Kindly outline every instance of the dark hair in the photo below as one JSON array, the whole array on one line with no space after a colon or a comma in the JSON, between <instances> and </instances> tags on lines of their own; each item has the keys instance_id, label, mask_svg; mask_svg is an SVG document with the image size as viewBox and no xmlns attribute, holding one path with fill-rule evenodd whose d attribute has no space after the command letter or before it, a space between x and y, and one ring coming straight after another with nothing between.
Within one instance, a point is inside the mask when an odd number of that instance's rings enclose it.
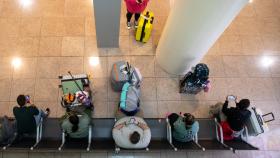
<instances>
[{"instance_id":1,"label":"dark hair","mask_svg":"<svg viewBox=\"0 0 280 158\"><path fill-rule=\"evenodd\" d=\"M242 110L243 110L247 109L250 105L250 100L248 99L242 99L238 102L240 103L237 103L237 107Z\"/></svg>"},{"instance_id":2,"label":"dark hair","mask_svg":"<svg viewBox=\"0 0 280 158\"><path fill-rule=\"evenodd\" d=\"M139 142L140 138L140 134L136 131L135 131L131 134L130 138L130 142L133 144L137 144Z\"/></svg>"},{"instance_id":3,"label":"dark hair","mask_svg":"<svg viewBox=\"0 0 280 158\"><path fill-rule=\"evenodd\" d=\"M72 128L72 132L76 132L78 130L79 118L77 115L73 114L71 116L70 114L69 120L72 125L73 125Z\"/></svg>"},{"instance_id":4,"label":"dark hair","mask_svg":"<svg viewBox=\"0 0 280 158\"><path fill-rule=\"evenodd\" d=\"M143 0L137 0L139 4L140 3L143 3Z\"/></svg>"},{"instance_id":5,"label":"dark hair","mask_svg":"<svg viewBox=\"0 0 280 158\"><path fill-rule=\"evenodd\" d=\"M186 128L190 128L188 127L194 123L194 121L195 117L193 115L189 113L185 113L184 116L183 120L184 120Z\"/></svg>"},{"instance_id":6,"label":"dark hair","mask_svg":"<svg viewBox=\"0 0 280 158\"><path fill-rule=\"evenodd\" d=\"M18 105L22 107L23 106L26 104L26 99L25 95L20 95L17 97L17 101Z\"/></svg>"}]
</instances>

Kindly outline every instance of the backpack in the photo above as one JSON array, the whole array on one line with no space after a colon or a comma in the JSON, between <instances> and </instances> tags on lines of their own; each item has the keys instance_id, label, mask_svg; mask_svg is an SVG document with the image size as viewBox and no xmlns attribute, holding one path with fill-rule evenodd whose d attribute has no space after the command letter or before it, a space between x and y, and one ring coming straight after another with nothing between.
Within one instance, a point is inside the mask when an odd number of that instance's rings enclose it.
<instances>
[{"instance_id":1,"label":"backpack","mask_svg":"<svg viewBox=\"0 0 280 158\"><path fill-rule=\"evenodd\" d=\"M126 82L123 87L122 90L120 100L120 110L124 113L129 116L133 116L134 115L138 112L140 105L140 89L134 85L129 83L130 82Z\"/></svg>"},{"instance_id":2,"label":"backpack","mask_svg":"<svg viewBox=\"0 0 280 158\"><path fill-rule=\"evenodd\" d=\"M9 120L7 116L2 117L4 118L0 118L0 144L3 145L11 144L15 139L16 137L16 129L17 131L16 125L16 121L13 121Z\"/></svg>"}]
</instances>

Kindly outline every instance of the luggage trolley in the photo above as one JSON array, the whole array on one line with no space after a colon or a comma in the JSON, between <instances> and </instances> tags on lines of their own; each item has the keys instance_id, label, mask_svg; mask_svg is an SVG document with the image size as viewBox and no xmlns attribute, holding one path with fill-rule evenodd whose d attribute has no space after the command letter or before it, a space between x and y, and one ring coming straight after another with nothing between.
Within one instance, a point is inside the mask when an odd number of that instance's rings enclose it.
<instances>
[{"instance_id":1,"label":"luggage trolley","mask_svg":"<svg viewBox=\"0 0 280 158\"><path fill-rule=\"evenodd\" d=\"M86 74L84 74L72 75L70 71L69 70L68 75L59 76L59 78L61 81L61 85L59 85L59 88L63 89L62 90L63 95L61 99L61 106L67 109L71 109L70 110L74 109L78 107L92 107L93 105L91 99L92 101L92 96L91 91L89 85L90 84L89 80L89 76ZM83 97L84 97L85 101L85 102L81 103L83 102L78 101L77 97L77 93ZM88 91L86 93L85 87L88 87Z\"/></svg>"}]
</instances>

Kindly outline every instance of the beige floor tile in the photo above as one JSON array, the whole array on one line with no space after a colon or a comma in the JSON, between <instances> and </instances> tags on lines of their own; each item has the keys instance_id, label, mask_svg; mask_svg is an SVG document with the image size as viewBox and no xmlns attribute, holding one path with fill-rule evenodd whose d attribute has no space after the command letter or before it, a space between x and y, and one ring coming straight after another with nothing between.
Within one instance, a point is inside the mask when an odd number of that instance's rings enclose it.
<instances>
[{"instance_id":1,"label":"beige floor tile","mask_svg":"<svg viewBox=\"0 0 280 158\"><path fill-rule=\"evenodd\" d=\"M214 100L224 100L225 96L228 95L228 86L227 79L225 78L210 78L210 81L211 87L209 91L210 92L205 92L201 91L197 96L198 99L201 100L213 101Z\"/></svg>"},{"instance_id":2,"label":"beige floor tile","mask_svg":"<svg viewBox=\"0 0 280 158\"><path fill-rule=\"evenodd\" d=\"M85 18L83 17L67 17L69 18L64 18L64 22L66 34L66 36L84 36L85 34Z\"/></svg>"},{"instance_id":3,"label":"beige floor tile","mask_svg":"<svg viewBox=\"0 0 280 158\"><path fill-rule=\"evenodd\" d=\"M25 79L19 78L21 79L14 79L12 82L11 94L10 101L11 101L15 102L19 94L20 96L20 94L29 95L31 98L31 100L34 100L34 94L35 84L35 80L33 79Z\"/></svg>"},{"instance_id":4,"label":"beige floor tile","mask_svg":"<svg viewBox=\"0 0 280 158\"><path fill-rule=\"evenodd\" d=\"M8 101L10 100L11 88L12 85L10 84L12 83L11 79L0 79L0 93L1 97L0 99L1 103L3 101Z\"/></svg>"},{"instance_id":5,"label":"beige floor tile","mask_svg":"<svg viewBox=\"0 0 280 158\"><path fill-rule=\"evenodd\" d=\"M5 152L7 153L3 153L3 157L8 158L19 157L24 158L28 158L28 152Z\"/></svg>"},{"instance_id":6,"label":"beige floor tile","mask_svg":"<svg viewBox=\"0 0 280 158\"><path fill-rule=\"evenodd\" d=\"M94 153L81 153L81 158L91 158L93 157L96 158L94 157L99 158L107 158L107 152L103 152L97 153L98 152Z\"/></svg>"},{"instance_id":7,"label":"beige floor tile","mask_svg":"<svg viewBox=\"0 0 280 158\"><path fill-rule=\"evenodd\" d=\"M64 23L64 19L62 18L43 18L42 21L41 32L41 36L64 36L66 33L66 29Z\"/></svg>"},{"instance_id":8,"label":"beige floor tile","mask_svg":"<svg viewBox=\"0 0 280 158\"><path fill-rule=\"evenodd\" d=\"M120 36L119 39L119 48L111 48L107 49L107 55L110 56L115 56L128 55L130 54L129 45L129 36Z\"/></svg>"},{"instance_id":9,"label":"beige floor tile","mask_svg":"<svg viewBox=\"0 0 280 158\"><path fill-rule=\"evenodd\" d=\"M32 37L36 36L40 36L41 30L41 18L22 18L20 22L20 31L19 29L20 36L32 36Z\"/></svg>"},{"instance_id":10,"label":"beige floor tile","mask_svg":"<svg viewBox=\"0 0 280 158\"><path fill-rule=\"evenodd\" d=\"M111 84L111 80L109 78L108 83L108 101L110 101L119 102L120 98L120 96L121 92L115 92L112 88Z\"/></svg>"},{"instance_id":11,"label":"beige floor tile","mask_svg":"<svg viewBox=\"0 0 280 158\"><path fill-rule=\"evenodd\" d=\"M88 36L96 36L96 35L95 20L93 16L88 16L90 17L86 17L85 20L85 35Z\"/></svg>"},{"instance_id":12,"label":"beige floor tile","mask_svg":"<svg viewBox=\"0 0 280 158\"><path fill-rule=\"evenodd\" d=\"M199 158L197 157L202 158L213 158L213 154L212 151L199 152L195 151L190 151L192 152L187 152L187 157L190 158Z\"/></svg>"},{"instance_id":13,"label":"beige floor tile","mask_svg":"<svg viewBox=\"0 0 280 158\"><path fill-rule=\"evenodd\" d=\"M84 37L63 37L62 44L62 56L83 56L84 54Z\"/></svg>"},{"instance_id":14,"label":"beige floor tile","mask_svg":"<svg viewBox=\"0 0 280 158\"><path fill-rule=\"evenodd\" d=\"M265 35L280 35L280 21L279 17L269 17L267 18L262 18L261 23L259 27L262 34Z\"/></svg>"},{"instance_id":15,"label":"beige floor tile","mask_svg":"<svg viewBox=\"0 0 280 158\"><path fill-rule=\"evenodd\" d=\"M277 98L279 102L280 100L280 78L272 78L274 87L275 87L275 95Z\"/></svg>"},{"instance_id":16,"label":"beige floor tile","mask_svg":"<svg viewBox=\"0 0 280 158\"><path fill-rule=\"evenodd\" d=\"M264 100L262 101L276 100L274 87L271 78L248 78L247 81L248 86L249 90L249 95L250 99L255 100Z\"/></svg>"},{"instance_id":17,"label":"beige floor tile","mask_svg":"<svg viewBox=\"0 0 280 158\"><path fill-rule=\"evenodd\" d=\"M83 70L84 70L83 66L84 60L83 62L83 57L64 57L60 58L60 74L63 75L68 73L68 71L71 71L72 74L80 74L84 72Z\"/></svg>"},{"instance_id":18,"label":"beige floor tile","mask_svg":"<svg viewBox=\"0 0 280 158\"><path fill-rule=\"evenodd\" d=\"M140 108L142 109L144 114L144 118L158 118L158 110L157 101L145 101L141 100L140 104Z\"/></svg>"},{"instance_id":19,"label":"beige floor tile","mask_svg":"<svg viewBox=\"0 0 280 158\"><path fill-rule=\"evenodd\" d=\"M17 52L17 47L18 39L14 37L11 38L3 36L0 36L0 56L4 57L8 57L12 56L13 53Z\"/></svg>"},{"instance_id":20,"label":"beige floor tile","mask_svg":"<svg viewBox=\"0 0 280 158\"><path fill-rule=\"evenodd\" d=\"M62 37L41 37L40 39L40 43L38 56L61 56L62 42Z\"/></svg>"},{"instance_id":21,"label":"beige floor tile","mask_svg":"<svg viewBox=\"0 0 280 158\"><path fill-rule=\"evenodd\" d=\"M3 37L17 37L19 33L19 18L0 18L0 36Z\"/></svg>"},{"instance_id":22,"label":"beige floor tile","mask_svg":"<svg viewBox=\"0 0 280 158\"><path fill-rule=\"evenodd\" d=\"M251 99L249 93L250 93L248 81L247 82L246 78L227 78L227 80L228 94L226 95L234 95L238 97L239 99L243 98L247 98ZM225 95L224 98L226 97Z\"/></svg>"},{"instance_id":23,"label":"beige floor tile","mask_svg":"<svg viewBox=\"0 0 280 158\"><path fill-rule=\"evenodd\" d=\"M109 101L108 104L107 118L115 118L115 114L118 107L119 103L118 101Z\"/></svg>"},{"instance_id":24,"label":"beige floor tile","mask_svg":"<svg viewBox=\"0 0 280 158\"><path fill-rule=\"evenodd\" d=\"M39 38L37 37L21 37L23 38L19 38L18 41L17 52L15 52L12 54L16 56L27 57L36 57L38 55L39 47Z\"/></svg>"},{"instance_id":25,"label":"beige floor tile","mask_svg":"<svg viewBox=\"0 0 280 158\"><path fill-rule=\"evenodd\" d=\"M84 58L84 68L85 72L91 76L93 78L101 78L108 77L108 58L106 57L88 57Z\"/></svg>"},{"instance_id":26,"label":"beige floor tile","mask_svg":"<svg viewBox=\"0 0 280 158\"><path fill-rule=\"evenodd\" d=\"M245 60L243 56L223 56L224 67L226 76L229 77L244 77L248 76L247 70L247 66L248 64L246 58Z\"/></svg>"},{"instance_id":27,"label":"beige floor tile","mask_svg":"<svg viewBox=\"0 0 280 158\"><path fill-rule=\"evenodd\" d=\"M255 6L255 9L257 16L264 17L272 17L277 16L277 8L273 0L268 0L264 3L267 3L265 4L262 2L260 3L256 2L254 8Z\"/></svg>"},{"instance_id":28,"label":"beige floor tile","mask_svg":"<svg viewBox=\"0 0 280 158\"><path fill-rule=\"evenodd\" d=\"M225 71L224 67L223 60L222 56L205 56L203 60L200 62L207 64L209 68L210 72L210 77L225 77Z\"/></svg>"},{"instance_id":29,"label":"beige floor tile","mask_svg":"<svg viewBox=\"0 0 280 158\"><path fill-rule=\"evenodd\" d=\"M106 78L95 78L90 80L91 84L91 86L90 84L92 91L93 89L93 94L92 94L95 102L96 101L107 101L108 97L108 79Z\"/></svg>"},{"instance_id":30,"label":"beige floor tile","mask_svg":"<svg viewBox=\"0 0 280 158\"><path fill-rule=\"evenodd\" d=\"M5 116L5 115L9 117L9 116L13 116L12 108L10 106L10 102L0 102L0 115L1 117Z\"/></svg>"},{"instance_id":31,"label":"beige floor tile","mask_svg":"<svg viewBox=\"0 0 280 158\"><path fill-rule=\"evenodd\" d=\"M22 62L22 65L20 67L12 69L14 70L13 73L13 78L27 78L34 79L36 75L36 68L37 62L37 58L21 58Z\"/></svg>"},{"instance_id":32,"label":"beige floor tile","mask_svg":"<svg viewBox=\"0 0 280 158\"><path fill-rule=\"evenodd\" d=\"M264 56L248 56L243 58L246 60L247 60L247 74L251 77L271 77L271 73L269 67L264 64Z\"/></svg>"},{"instance_id":33,"label":"beige floor tile","mask_svg":"<svg viewBox=\"0 0 280 158\"><path fill-rule=\"evenodd\" d=\"M154 56L133 56L131 59L131 64L139 69L143 77L155 77L155 60Z\"/></svg>"},{"instance_id":34,"label":"beige floor tile","mask_svg":"<svg viewBox=\"0 0 280 158\"><path fill-rule=\"evenodd\" d=\"M177 78L158 78L156 79L157 85L157 99L160 100L180 100L179 86L179 82Z\"/></svg>"},{"instance_id":35,"label":"beige floor tile","mask_svg":"<svg viewBox=\"0 0 280 158\"><path fill-rule=\"evenodd\" d=\"M240 36L230 35L224 35L220 37L219 42L219 48L222 54L225 55L238 55L242 54L241 51L241 45L242 47L241 43Z\"/></svg>"},{"instance_id":36,"label":"beige floor tile","mask_svg":"<svg viewBox=\"0 0 280 158\"><path fill-rule=\"evenodd\" d=\"M179 77L176 75L170 74L168 73L162 68L161 67L157 62L155 58L155 76L158 77Z\"/></svg>"},{"instance_id":37,"label":"beige floor tile","mask_svg":"<svg viewBox=\"0 0 280 158\"><path fill-rule=\"evenodd\" d=\"M239 34L242 35L257 35L259 34L259 30L256 26L260 25L259 24L258 20L254 17L239 17L235 20L237 20L237 25Z\"/></svg>"},{"instance_id":38,"label":"beige floor tile","mask_svg":"<svg viewBox=\"0 0 280 158\"><path fill-rule=\"evenodd\" d=\"M41 2L49 2L46 0L41 0L39 1L32 1L32 5L26 5L26 6L21 8L21 16L24 17L42 17L44 13L44 3ZM20 1L23 2L30 2L28 1Z\"/></svg>"},{"instance_id":39,"label":"beige floor tile","mask_svg":"<svg viewBox=\"0 0 280 158\"><path fill-rule=\"evenodd\" d=\"M280 51L280 36L272 35L263 35L262 38L264 45L264 51L267 52L275 52L279 53Z\"/></svg>"},{"instance_id":40,"label":"beige floor tile","mask_svg":"<svg viewBox=\"0 0 280 158\"><path fill-rule=\"evenodd\" d=\"M55 0L49 1L45 0L41 1L43 0L40 1L42 8L42 16L47 17L60 17L64 16L64 10L65 0Z\"/></svg>"},{"instance_id":41,"label":"beige floor tile","mask_svg":"<svg viewBox=\"0 0 280 158\"><path fill-rule=\"evenodd\" d=\"M98 57L106 56L108 55L107 50L109 49L105 48L97 48L96 37L94 36L86 36L85 39L85 55L83 56L90 57L96 57L100 56ZM116 49L114 48L109 48L112 49Z\"/></svg>"},{"instance_id":42,"label":"beige floor tile","mask_svg":"<svg viewBox=\"0 0 280 158\"><path fill-rule=\"evenodd\" d=\"M35 151L34 153L30 153L28 154L29 158L35 158L39 157L44 158L54 158L54 153L52 152L45 152L47 153L38 152L36 153Z\"/></svg>"},{"instance_id":43,"label":"beige floor tile","mask_svg":"<svg viewBox=\"0 0 280 158\"><path fill-rule=\"evenodd\" d=\"M95 102L94 100L94 112L93 117L96 118L107 118L108 116L107 111L108 113L108 102L106 101L100 101L96 100Z\"/></svg>"},{"instance_id":44,"label":"beige floor tile","mask_svg":"<svg viewBox=\"0 0 280 158\"><path fill-rule=\"evenodd\" d=\"M158 114L159 118L165 118L167 113L178 113L182 111L177 107L180 107L181 103L181 101L158 101Z\"/></svg>"},{"instance_id":45,"label":"beige floor tile","mask_svg":"<svg viewBox=\"0 0 280 158\"><path fill-rule=\"evenodd\" d=\"M11 62L11 58L5 57L1 57L0 62L1 67L0 68L0 79L4 79L11 78L12 76L12 69Z\"/></svg>"},{"instance_id":46,"label":"beige floor tile","mask_svg":"<svg viewBox=\"0 0 280 158\"><path fill-rule=\"evenodd\" d=\"M264 52L262 38L259 36L240 36L241 42L241 46L242 54L247 55L256 55L263 54Z\"/></svg>"},{"instance_id":47,"label":"beige floor tile","mask_svg":"<svg viewBox=\"0 0 280 158\"><path fill-rule=\"evenodd\" d=\"M140 96L142 102L143 101L153 101L157 100L157 91L156 82L156 78L143 78L143 80L141 84L141 98Z\"/></svg>"},{"instance_id":48,"label":"beige floor tile","mask_svg":"<svg viewBox=\"0 0 280 158\"><path fill-rule=\"evenodd\" d=\"M92 16L93 14L93 1L89 0L85 0L81 1L77 0L65 0L65 10L64 15L67 16L80 16L78 17L87 16Z\"/></svg>"},{"instance_id":49,"label":"beige floor tile","mask_svg":"<svg viewBox=\"0 0 280 158\"><path fill-rule=\"evenodd\" d=\"M21 7L19 1L15 0L2 0L0 13L0 17L19 17L21 13Z\"/></svg>"},{"instance_id":50,"label":"beige floor tile","mask_svg":"<svg viewBox=\"0 0 280 158\"><path fill-rule=\"evenodd\" d=\"M36 80L35 89L35 100L36 102L41 101L57 101L58 95L58 79L38 79Z\"/></svg>"},{"instance_id":51,"label":"beige floor tile","mask_svg":"<svg viewBox=\"0 0 280 158\"><path fill-rule=\"evenodd\" d=\"M147 43L142 43L135 40L135 36L132 36L131 34L130 39L130 54L133 55L154 55L155 51L153 47L152 41L151 37Z\"/></svg>"},{"instance_id":52,"label":"beige floor tile","mask_svg":"<svg viewBox=\"0 0 280 158\"><path fill-rule=\"evenodd\" d=\"M38 60L38 64L36 68L37 70L36 78L50 78L54 79L58 78L59 75L60 59L59 57L40 57L36 60Z\"/></svg>"}]
</instances>

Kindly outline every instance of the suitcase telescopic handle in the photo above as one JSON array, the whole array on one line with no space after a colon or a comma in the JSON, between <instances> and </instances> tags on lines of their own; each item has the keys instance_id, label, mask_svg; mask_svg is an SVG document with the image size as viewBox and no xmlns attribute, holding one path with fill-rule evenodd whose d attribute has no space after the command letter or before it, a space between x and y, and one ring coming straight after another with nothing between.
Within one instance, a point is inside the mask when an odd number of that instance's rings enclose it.
<instances>
[{"instance_id":1,"label":"suitcase telescopic handle","mask_svg":"<svg viewBox=\"0 0 280 158\"><path fill-rule=\"evenodd\" d=\"M263 118L269 116L269 115L273 118L269 120L264 120L265 123L270 122L275 120L275 117L273 113L272 112L262 115Z\"/></svg>"}]
</instances>

